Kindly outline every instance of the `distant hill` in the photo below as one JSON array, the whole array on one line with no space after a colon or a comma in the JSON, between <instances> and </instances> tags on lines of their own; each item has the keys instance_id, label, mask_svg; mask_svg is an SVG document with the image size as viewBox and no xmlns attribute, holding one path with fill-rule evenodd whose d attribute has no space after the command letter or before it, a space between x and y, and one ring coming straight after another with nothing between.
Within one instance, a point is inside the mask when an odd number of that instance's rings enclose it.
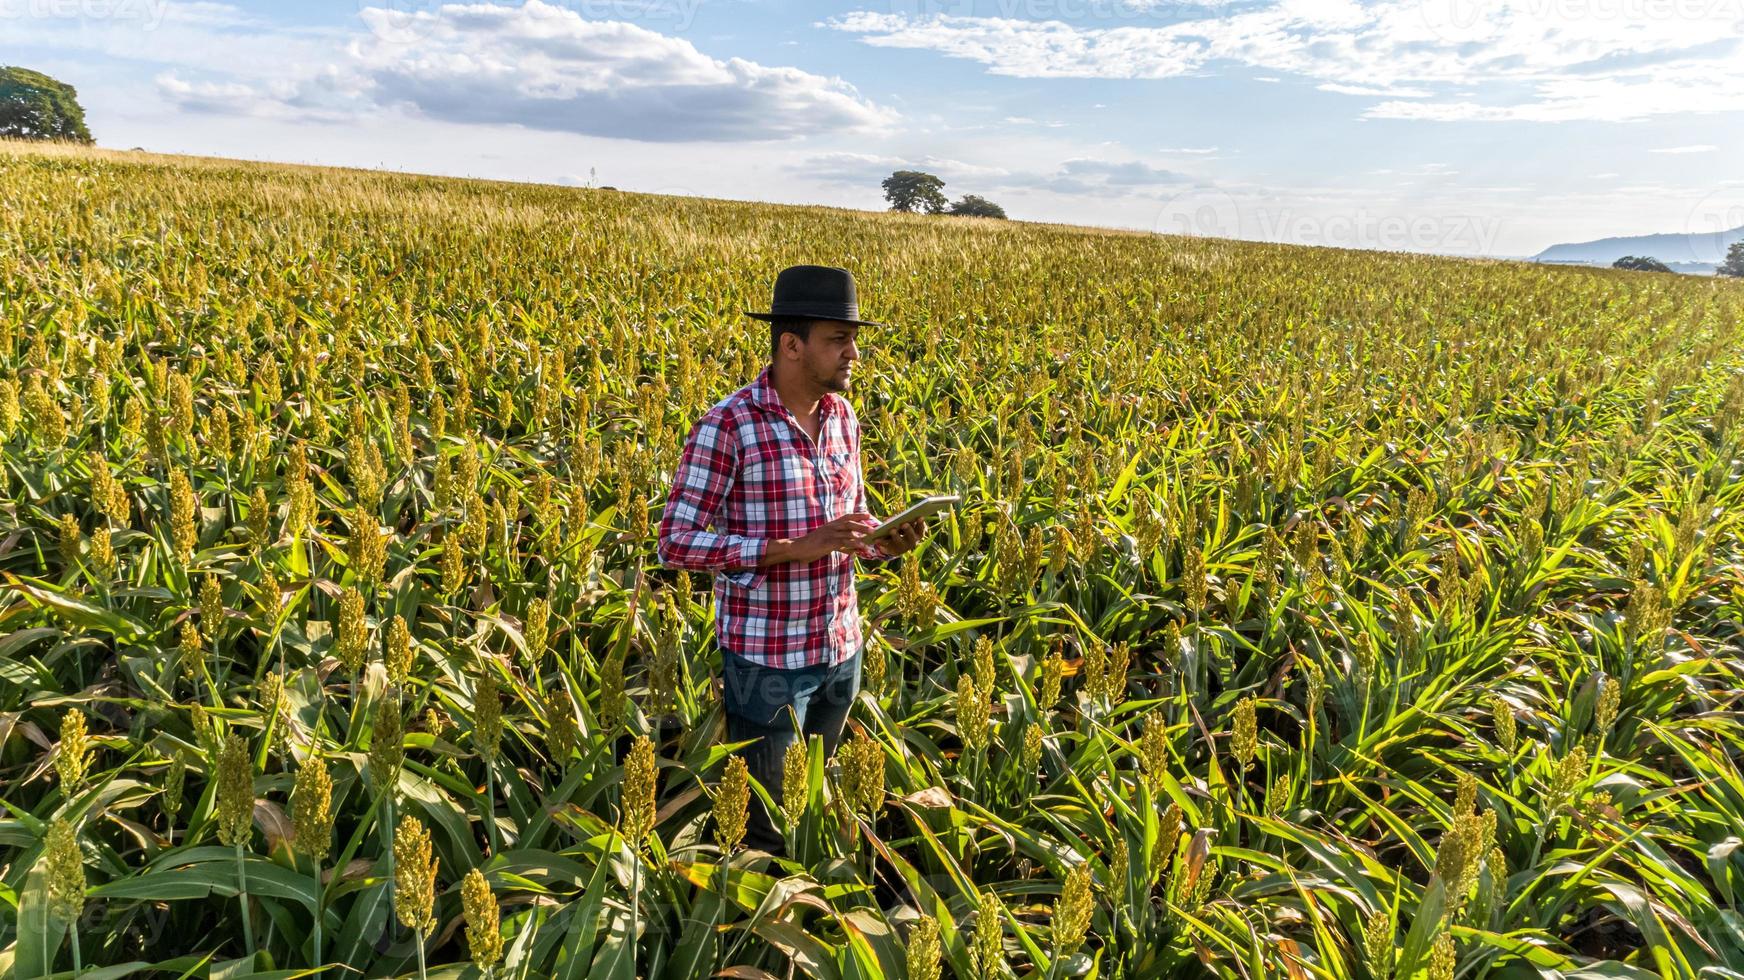
<instances>
[{"instance_id":1,"label":"distant hill","mask_svg":"<svg viewBox=\"0 0 1744 980\"><path fill-rule=\"evenodd\" d=\"M1693 234L1660 234L1607 238L1589 242L1553 245L1532 258L1536 262L1609 266L1619 258L1629 255L1650 256L1659 259L1675 271L1690 274L1712 274L1731 244L1744 239L1744 225L1729 231Z\"/></svg>"}]
</instances>

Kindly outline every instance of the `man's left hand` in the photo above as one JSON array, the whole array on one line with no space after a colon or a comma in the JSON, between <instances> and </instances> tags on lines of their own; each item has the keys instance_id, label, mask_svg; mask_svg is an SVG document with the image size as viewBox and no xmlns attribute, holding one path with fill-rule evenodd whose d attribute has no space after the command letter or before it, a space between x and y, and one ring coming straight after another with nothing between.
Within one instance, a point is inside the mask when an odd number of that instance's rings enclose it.
<instances>
[{"instance_id":1,"label":"man's left hand","mask_svg":"<svg viewBox=\"0 0 1744 980\"><path fill-rule=\"evenodd\" d=\"M915 548L927 532L928 522L923 519L907 522L896 529L880 542L885 553L892 557L904 554Z\"/></svg>"}]
</instances>

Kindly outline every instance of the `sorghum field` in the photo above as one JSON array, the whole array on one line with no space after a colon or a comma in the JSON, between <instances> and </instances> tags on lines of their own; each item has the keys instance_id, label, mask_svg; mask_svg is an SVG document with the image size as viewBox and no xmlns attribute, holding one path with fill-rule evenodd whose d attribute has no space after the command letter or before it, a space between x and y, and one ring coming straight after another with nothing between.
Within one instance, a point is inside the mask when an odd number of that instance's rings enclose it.
<instances>
[{"instance_id":1,"label":"sorghum field","mask_svg":"<svg viewBox=\"0 0 1744 980\"><path fill-rule=\"evenodd\" d=\"M4 145L0 162L0 969L16 976L302 976L689 977L1570 978L1744 976L1743 650L1744 283L390 175ZM922 491L959 491L967 504L906 560L862 568L867 685L837 757L795 752L779 810L794 860L740 847L749 786L721 743L709 581L657 567L652 534L688 426L767 359L768 328L752 320L780 266L805 261L851 267L870 318L856 390L873 509L888 514Z\"/></svg>"}]
</instances>

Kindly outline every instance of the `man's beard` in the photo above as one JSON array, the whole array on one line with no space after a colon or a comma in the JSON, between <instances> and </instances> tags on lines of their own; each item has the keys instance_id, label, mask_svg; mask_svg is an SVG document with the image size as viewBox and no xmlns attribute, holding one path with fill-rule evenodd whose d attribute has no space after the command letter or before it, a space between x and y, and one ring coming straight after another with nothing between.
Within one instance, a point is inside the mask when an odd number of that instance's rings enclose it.
<instances>
[{"instance_id":1,"label":"man's beard","mask_svg":"<svg viewBox=\"0 0 1744 980\"><path fill-rule=\"evenodd\" d=\"M848 386L847 382L839 379L839 373L832 373L826 375L820 379L821 386L829 391L838 392L846 390Z\"/></svg>"}]
</instances>

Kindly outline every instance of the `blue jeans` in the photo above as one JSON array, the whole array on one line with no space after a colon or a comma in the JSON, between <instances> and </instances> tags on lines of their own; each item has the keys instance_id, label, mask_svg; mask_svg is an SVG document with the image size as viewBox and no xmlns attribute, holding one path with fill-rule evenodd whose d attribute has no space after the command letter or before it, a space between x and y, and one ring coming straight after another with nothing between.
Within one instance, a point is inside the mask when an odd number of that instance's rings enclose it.
<instances>
[{"instance_id":1,"label":"blue jeans","mask_svg":"<svg viewBox=\"0 0 1744 980\"><path fill-rule=\"evenodd\" d=\"M838 664L786 669L768 667L722 650L723 704L729 741L758 740L738 750L751 774L779 805L782 798L784 756L790 745L814 735L821 736L826 759L835 752L841 738L848 714L860 687L861 657L859 652ZM784 852L784 842L759 799L753 795L748 816L745 844L777 855Z\"/></svg>"}]
</instances>

